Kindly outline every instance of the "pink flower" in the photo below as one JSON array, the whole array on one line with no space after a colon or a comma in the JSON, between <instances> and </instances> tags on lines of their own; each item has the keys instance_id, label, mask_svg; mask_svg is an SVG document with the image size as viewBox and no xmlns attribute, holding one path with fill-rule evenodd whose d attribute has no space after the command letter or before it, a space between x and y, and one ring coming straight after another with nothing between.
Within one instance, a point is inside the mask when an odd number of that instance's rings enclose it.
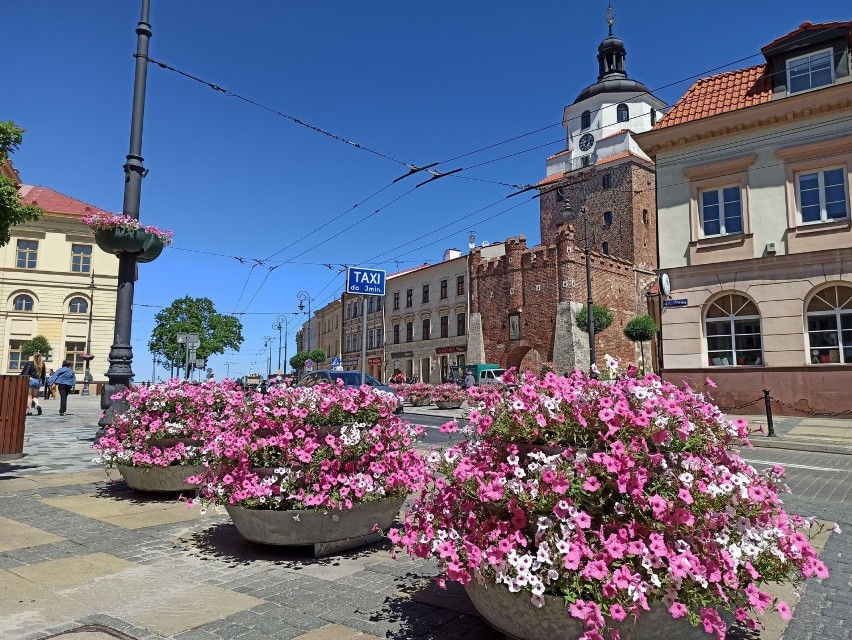
<instances>
[{"instance_id":1,"label":"pink flower","mask_svg":"<svg viewBox=\"0 0 852 640\"><path fill-rule=\"evenodd\" d=\"M676 619L684 617L688 612L687 607L682 604L678 602L674 602L668 609L672 617Z\"/></svg>"},{"instance_id":2,"label":"pink flower","mask_svg":"<svg viewBox=\"0 0 852 640\"><path fill-rule=\"evenodd\" d=\"M789 621L792 617L792 613L790 608L788 604L782 601L778 601L775 606L781 618L785 621Z\"/></svg>"},{"instance_id":3,"label":"pink flower","mask_svg":"<svg viewBox=\"0 0 852 640\"><path fill-rule=\"evenodd\" d=\"M590 476L583 482L583 488L587 491L592 492L596 492L602 486L598 478L594 476Z\"/></svg>"}]
</instances>

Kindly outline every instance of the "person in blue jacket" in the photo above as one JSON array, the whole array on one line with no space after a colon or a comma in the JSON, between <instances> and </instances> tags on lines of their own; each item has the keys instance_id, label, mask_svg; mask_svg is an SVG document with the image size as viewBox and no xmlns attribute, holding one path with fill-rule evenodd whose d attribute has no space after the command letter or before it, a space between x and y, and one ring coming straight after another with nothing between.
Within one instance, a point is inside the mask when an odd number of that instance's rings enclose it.
<instances>
[{"instance_id":1,"label":"person in blue jacket","mask_svg":"<svg viewBox=\"0 0 852 640\"><path fill-rule=\"evenodd\" d=\"M76 377L68 361L62 361L62 367L53 373L47 380L48 385L56 384L59 390L60 400L59 415L64 416L67 410L67 398L70 391L76 384Z\"/></svg>"}]
</instances>

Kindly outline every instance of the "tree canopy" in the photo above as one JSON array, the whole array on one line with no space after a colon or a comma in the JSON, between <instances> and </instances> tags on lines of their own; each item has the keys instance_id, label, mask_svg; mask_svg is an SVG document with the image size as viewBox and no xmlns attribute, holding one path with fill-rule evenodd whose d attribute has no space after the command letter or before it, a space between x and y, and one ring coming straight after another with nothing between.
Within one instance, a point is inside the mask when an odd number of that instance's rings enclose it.
<instances>
[{"instance_id":1,"label":"tree canopy","mask_svg":"<svg viewBox=\"0 0 852 640\"><path fill-rule=\"evenodd\" d=\"M46 356L53 350L48 340L42 335L38 335L25 342L21 346L21 351L24 356L29 357L39 352L42 356Z\"/></svg>"},{"instance_id":2,"label":"tree canopy","mask_svg":"<svg viewBox=\"0 0 852 640\"><path fill-rule=\"evenodd\" d=\"M289 359L289 364L295 369L300 370L304 368L306 361L310 359L315 363L324 362L327 356L325 351L320 348L316 348L310 351L300 351Z\"/></svg>"},{"instance_id":3,"label":"tree canopy","mask_svg":"<svg viewBox=\"0 0 852 640\"><path fill-rule=\"evenodd\" d=\"M42 215L42 210L34 205L27 205L23 203L14 180L0 174L0 247L8 244L11 238L11 228L16 225L36 220ZM0 122L0 166L6 163L10 155L18 149L23 139L24 130L17 126L12 121Z\"/></svg>"},{"instance_id":4,"label":"tree canopy","mask_svg":"<svg viewBox=\"0 0 852 640\"><path fill-rule=\"evenodd\" d=\"M658 331L658 327L652 318L647 315L641 315L630 320L624 327L624 335L632 342L643 342L652 340Z\"/></svg>"},{"instance_id":5,"label":"tree canopy","mask_svg":"<svg viewBox=\"0 0 852 640\"><path fill-rule=\"evenodd\" d=\"M611 325L613 321L613 316L609 308L604 306L594 305L593 309L595 334L597 334L603 331ZM574 315L578 328L587 333L589 324L587 307L584 307Z\"/></svg>"},{"instance_id":6,"label":"tree canopy","mask_svg":"<svg viewBox=\"0 0 852 640\"><path fill-rule=\"evenodd\" d=\"M185 347L177 343L177 333L198 333L201 345L196 349L196 358L206 360L211 354L223 354L227 348L238 350L243 342L242 323L235 317L218 313L209 298L194 298L186 296L175 301L167 308L159 312L155 317L156 325L148 345L151 353L159 355L171 366L182 367L185 359Z\"/></svg>"}]
</instances>

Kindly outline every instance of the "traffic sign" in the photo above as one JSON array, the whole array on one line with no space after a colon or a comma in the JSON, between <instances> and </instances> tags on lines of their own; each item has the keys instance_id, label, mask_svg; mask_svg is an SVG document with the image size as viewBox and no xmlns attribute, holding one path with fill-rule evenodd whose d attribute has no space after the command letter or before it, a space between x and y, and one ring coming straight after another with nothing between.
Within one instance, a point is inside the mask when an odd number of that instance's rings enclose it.
<instances>
[{"instance_id":1,"label":"traffic sign","mask_svg":"<svg viewBox=\"0 0 852 640\"><path fill-rule=\"evenodd\" d=\"M335 357L331 359L331 366L333 367L337 367L341 365L341 361L339 357Z\"/></svg>"},{"instance_id":2,"label":"traffic sign","mask_svg":"<svg viewBox=\"0 0 852 640\"><path fill-rule=\"evenodd\" d=\"M346 293L381 296L385 296L385 281L386 271L382 270L362 268L360 267L347 267L347 274Z\"/></svg>"},{"instance_id":3,"label":"traffic sign","mask_svg":"<svg viewBox=\"0 0 852 640\"><path fill-rule=\"evenodd\" d=\"M308 359L304 364L304 368L306 372L310 372L313 371L315 364L312 360Z\"/></svg>"}]
</instances>

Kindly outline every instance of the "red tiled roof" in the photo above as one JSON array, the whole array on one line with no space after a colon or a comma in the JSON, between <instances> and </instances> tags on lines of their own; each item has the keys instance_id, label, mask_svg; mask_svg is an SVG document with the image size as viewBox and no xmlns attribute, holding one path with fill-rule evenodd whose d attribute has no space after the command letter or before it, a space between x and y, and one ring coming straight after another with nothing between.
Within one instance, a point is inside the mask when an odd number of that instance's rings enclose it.
<instances>
[{"instance_id":1,"label":"red tiled roof","mask_svg":"<svg viewBox=\"0 0 852 640\"><path fill-rule=\"evenodd\" d=\"M563 178L566 174L566 171L561 173L557 173L546 177L538 182L535 186L541 186L555 182Z\"/></svg>"},{"instance_id":2,"label":"red tiled roof","mask_svg":"<svg viewBox=\"0 0 852 640\"><path fill-rule=\"evenodd\" d=\"M45 187L28 185L20 185L19 192L25 204L35 205L48 212L82 216L102 210L97 207Z\"/></svg>"},{"instance_id":3,"label":"red tiled roof","mask_svg":"<svg viewBox=\"0 0 852 640\"><path fill-rule=\"evenodd\" d=\"M804 32L814 30L820 30L836 28L846 28L850 30L849 40L852 45L852 21L838 21L815 24L805 21L796 29L785 35L780 37L761 48L762 53L779 45L785 41Z\"/></svg>"},{"instance_id":4,"label":"red tiled roof","mask_svg":"<svg viewBox=\"0 0 852 640\"><path fill-rule=\"evenodd\" d=\"M561 155L571 153L572 149L568 149L561 151L548 157L547 160L561 156Z\"/></svg>"},{"instance_id":5,"label":"red tiled roof","mask_svg":"<svg viewBox=\"0 0 852 640\"><path fill-rule=\"evenodd\" d=\"M770 101L772 94L771 78L766 72L766 65L760 65L740 70L726 72L698 80L687 91L672 108L655 126L655 130L664 128L748 107Z\"/></svg>"},{"instance_id":6,"label":"red tiled roof","mask_svg":"<svg viewBox=\"0 0 852 640\"><path fill-rule=\"evenodd\" d=\"M648 162L648 159L630 151L624 151L602 159L598 161L593 165L589 165L589 167L602 165L631 156ZM538 187L553 183L567 176L569 172L563 172L550 175L539 181L535 186Z\"/></svg>"}]
</instances>

